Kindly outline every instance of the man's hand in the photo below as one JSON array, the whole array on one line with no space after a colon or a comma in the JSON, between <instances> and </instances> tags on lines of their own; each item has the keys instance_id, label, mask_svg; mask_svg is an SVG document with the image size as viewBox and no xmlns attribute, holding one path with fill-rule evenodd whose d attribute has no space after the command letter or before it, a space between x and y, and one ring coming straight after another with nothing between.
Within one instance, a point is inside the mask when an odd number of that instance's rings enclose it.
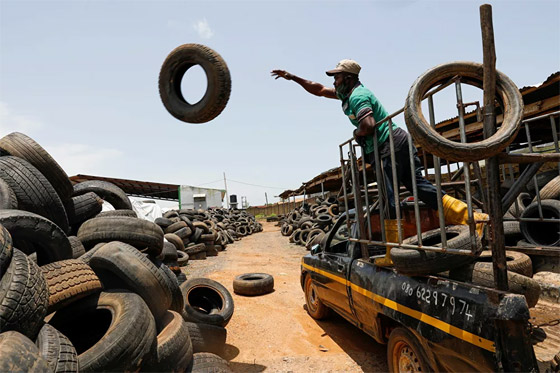
<instances>
[{"instance_id":1,"label":"man's hand","mask_svg":"<svg viewBox=\"0 0 560 373\"><path fill-rule=\"evenodd\" d=\"M276 79L280 78L280 77L285 79L287 80L291 80L293 79L293 75L288 72L284 70L272 70L271 72L271 76L272 76Z\"/></svg>"}]
</instances>

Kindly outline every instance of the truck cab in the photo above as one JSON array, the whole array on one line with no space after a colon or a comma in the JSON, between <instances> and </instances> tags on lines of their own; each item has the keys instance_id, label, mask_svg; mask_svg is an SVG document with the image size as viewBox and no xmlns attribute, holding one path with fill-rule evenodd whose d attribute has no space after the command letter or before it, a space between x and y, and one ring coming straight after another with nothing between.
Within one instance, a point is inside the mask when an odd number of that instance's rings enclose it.
<instances>
[{"instance_id":1,"label":"truck cab","mask_svg":"<svg viewBox=\"0 0 560 373\"><path fill-rule=\"evenodd\" d=\"M537 371L538 367L529 336L529 310L524 297L520 295L501 293L494 289L458 282L441 275L417 276L413 277L401 274L391 268L375 266L374 259L384 254L385 247L369 245L370 258L363 258L359 242L349 240L357 235L356 223L351 224L349 232L346 220L350 214L345 214L339 219L321 244L312 248L311 253L303 257L301 267L301 284L305 294L308 313L316 319L324 318L334 311L365 332L378 342L388 346L388 366L391 371ZM507 339L498 329L507 330Z\"/></svg>"}]
</instances>

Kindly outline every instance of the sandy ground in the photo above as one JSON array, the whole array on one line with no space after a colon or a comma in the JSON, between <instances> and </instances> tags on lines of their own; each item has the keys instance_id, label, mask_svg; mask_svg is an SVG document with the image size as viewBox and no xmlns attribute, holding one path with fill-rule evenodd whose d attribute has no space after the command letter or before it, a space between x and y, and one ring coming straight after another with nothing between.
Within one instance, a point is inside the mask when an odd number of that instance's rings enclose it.
<instances>
[{"instance_id":1,"label":"sandy ground","mask_svg":"<svg viewBox=\"0 0 560 373\"><path fill-rule=\"evenodd\" d=\"M227 328L228 334L225 358L230 361L231 368L237 372L370 372L387 371L386 358L386 348L340 317L336 315L325 321L317 321L311 318L304 309L305 301L300 282L300 261L306 251L303 247L289 244L287 238L282 236L274 223L263 222L264 231L244 238L227 247L219 256L190 262L184 269L188 277L207 277L220 282L232 293L236 310ZM234 294L232 284L235 276L250 272L263 272L273 275L275 280L275 292L263 296L247 297Z\"/></svg>"}]
</instances>

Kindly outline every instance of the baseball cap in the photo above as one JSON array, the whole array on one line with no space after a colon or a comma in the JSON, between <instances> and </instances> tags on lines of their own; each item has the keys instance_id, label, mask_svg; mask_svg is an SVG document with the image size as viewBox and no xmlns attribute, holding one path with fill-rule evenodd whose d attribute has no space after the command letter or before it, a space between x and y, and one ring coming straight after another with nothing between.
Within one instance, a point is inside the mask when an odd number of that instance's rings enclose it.
<instances>
[{"instance_id":1,"label":"baseball cap","mask_svg":"<svg viewBox=\"0 0 560 373\"><path fill-rule=\"evenodd\" d=\"M325 72L328 76L332 76L338 73L344 72L353 74L358 75L361 69L361 67L356 61L349 59L344 59L339 62L338 63L334 69Z\"/></svg>"}]
</instances>

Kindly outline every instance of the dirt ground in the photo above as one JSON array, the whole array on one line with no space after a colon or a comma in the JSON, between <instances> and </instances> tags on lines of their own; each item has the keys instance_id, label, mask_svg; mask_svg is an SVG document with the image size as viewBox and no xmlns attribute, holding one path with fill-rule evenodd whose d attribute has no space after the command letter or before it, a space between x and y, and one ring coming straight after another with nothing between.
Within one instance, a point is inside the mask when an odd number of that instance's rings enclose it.
<instances>
[{"instance_id":1,"label":"dirt ground","mask_svg":"<svg viewBox=\"0 0 560 373\"><path fill-rule=\"evenodd\" d=\"M326 321L316 321L309 316L304 308L305 301L300 282L300 259L306 252L305 248L291 244L286 237L281 236L279 227L272 223L263 222L264 231L244 238L227 247L219 256L190 262L184 269L188 277L204 276L220 282L232 293L236 310L227 328L228 336L225 356L235 372L363 372L387 371L386 358L386 347L377 343L370 337L340 317L335 315ZM247 297L234 294L232 286L234 276L250 272L264 272L274 276L275 291L267 295L255 297Z\"/></svg>"}]
</instances>

